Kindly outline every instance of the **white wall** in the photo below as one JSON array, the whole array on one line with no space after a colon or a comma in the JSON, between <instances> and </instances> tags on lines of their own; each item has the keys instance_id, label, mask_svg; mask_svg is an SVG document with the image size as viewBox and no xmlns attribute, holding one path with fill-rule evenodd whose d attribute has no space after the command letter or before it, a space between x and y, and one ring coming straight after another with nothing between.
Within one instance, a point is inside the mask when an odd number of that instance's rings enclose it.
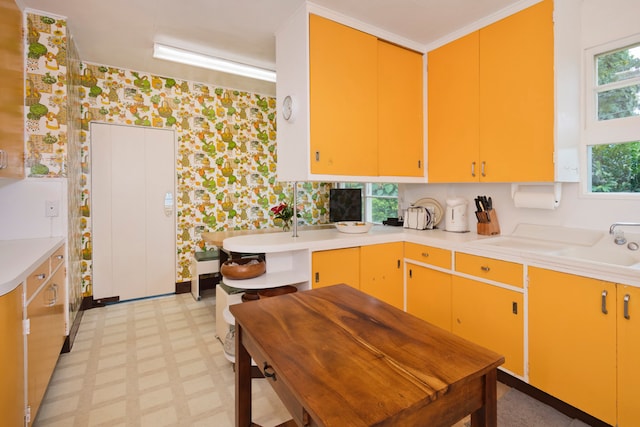
<instances>
[{"instance_id":1,"label":"white wall","mask_svg":"<svg viewBox=\"0 0 640 427\"><path fill-rule=\"evenodd\" d=\"M471 231L475 231L476 227L474 198L479 195L491 196L501 228L501 234L510 234L518 223L552 225L608 231L610 225L617 221L640 222L640 201L628 200L613 200L599 201L579 195L580 187L577 183L563 183L562 188L562 197L559 207L553 210L525 208L516 208L511 197L511 184L433 184L421 185L413 184L404 186L403 208L421 198L430 197L436 199L445 209L447 197L464 197L469 201L468 210L469 224ZM439 225L444 228L444 221Z\"/></svg>"},{"instance_id":2,"label":"white wall","mask_svg":"<svg viewBox=\"0 0 640 427\"><path fill-rule=\"evenodd\" d=\"M67 184L66 179L54 178L49 179L41 178L30 178L18 181L0 180L0 240L61 236L67 236ZM59 215L55 217L46 217L45 212L46 201L57 201L59 205Z\"/></svg>"},{"instance_id":3,"label":"white wall","mask_svg":"<svg viewBox=\"0 0 640 427\"><path fill-rule=\"evenodd\" d=\"M621 221L640 222L640 194L635 200L629 199L598 198L582 195L580 184L566 183L562 185L562 198L559 208L554 210L515 208L511 196L511 184L445 184L405 185L401 202L402 209L422 197L433 197L445 207L447 197L460 196L469 199L468 215L471 230L475 231L476 227L473 199L479 195L492 196L501 227L502 234L509 234L518 223L544 224L593 229L606 231L613 222ZM640 33L638 18L640 14L640 0L582 0L582 50ZM584 71L581 79L584 91ZM580 58L585 57L580 51Z\"/></svg>"}]
</instances>

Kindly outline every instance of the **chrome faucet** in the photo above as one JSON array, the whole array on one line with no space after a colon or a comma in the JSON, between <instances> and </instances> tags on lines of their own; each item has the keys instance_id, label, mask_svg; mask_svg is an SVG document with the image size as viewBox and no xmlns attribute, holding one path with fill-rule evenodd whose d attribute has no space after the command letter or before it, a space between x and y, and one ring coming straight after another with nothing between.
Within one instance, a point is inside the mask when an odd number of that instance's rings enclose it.
<instances>
[{"instance_id":1,"label":"chrome faucet","mask_svg":"<svg viewBox=\"0 0 640 427\"><path fill-rule=\"evenodd\" d=\"M621 226L640 226L640 223L628 222L616 222L610 226L609 234L614 235L614 242L619 245L621 245L627 242L626 238L624 237L624 233L621 231L614 231L616 227Z\"/></svg>"}]
</instances>

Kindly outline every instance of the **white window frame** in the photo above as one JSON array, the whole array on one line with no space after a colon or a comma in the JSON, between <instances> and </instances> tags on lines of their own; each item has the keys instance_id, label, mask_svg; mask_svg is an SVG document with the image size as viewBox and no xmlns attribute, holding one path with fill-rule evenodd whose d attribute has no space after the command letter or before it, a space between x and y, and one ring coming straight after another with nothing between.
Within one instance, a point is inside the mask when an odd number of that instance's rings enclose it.
<instances>
[{"instance_id":1,"label":"white window frame","mask_svg":"<svg viewBox=\"0 0 640 427\"><path fill-rule=\"evenodd\" d=\"M398 200L398 206L399 204L399 193L396 197L390 196L372 196L372 185L377 183L368 183L359 182L362 186L362 196L363 216L363 220L367 222L373 222L372 217L372 199L385 198ZM339 182L341 183L336 183L336 188L346 188L345 183ZM398 187L398 194L400 191Z\"/></svg>"},{"instance_id":2,"label":"white window frame","mask_svg":"<svg viewBox=\"0 0 640 427\"><path fill-rule=\"evenodd\" d=\"M632 36L605 43L585 50L584 68L585 72L584 101L583 116L584 130L580 149L581 153L581 184L583 197L601 199L640 199L640 193L595 193L591 191L591 161L588 146L640 141L640 116L627 117L600 121L597 117L597 95L596 56L604 53L613 51L640 43L640 33ZM640 77L621 82L622 87L633 84L640 84Z\"/></svg>"}]
</instances>

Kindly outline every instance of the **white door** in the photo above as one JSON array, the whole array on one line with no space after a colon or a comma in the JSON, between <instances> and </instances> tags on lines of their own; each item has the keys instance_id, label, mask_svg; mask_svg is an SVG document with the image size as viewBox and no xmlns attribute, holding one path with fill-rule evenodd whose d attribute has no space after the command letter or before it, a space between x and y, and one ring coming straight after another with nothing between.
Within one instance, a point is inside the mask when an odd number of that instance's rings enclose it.
<instances>
[{"instance_id":1,"label":"white door","mask_svg":"<svg viewBox=\"0 0 640 427\"><path fill-rule=\"evenodd\" d=\"M175 292L175 256L176 252L174 200L175 178L175 136L173 131L149 128L91 123L91 205L93 264L93 299L116 297L125 300Z\"/></svg>"}]
</instances>

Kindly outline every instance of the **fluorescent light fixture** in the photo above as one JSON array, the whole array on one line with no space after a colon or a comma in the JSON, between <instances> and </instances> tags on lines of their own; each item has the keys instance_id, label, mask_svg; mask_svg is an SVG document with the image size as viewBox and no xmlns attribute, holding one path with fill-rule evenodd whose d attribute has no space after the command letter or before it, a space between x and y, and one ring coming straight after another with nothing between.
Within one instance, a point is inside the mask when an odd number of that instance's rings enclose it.
<instances>
[{"instance_id":1,"label":"fluorescent light fixture","mask_svg":"<svg viewBox=\"0 0 640 427\"><path fill-rule=\"evenodd\" d=\"M154 49L153 58L162 59L185 64L242 76L272 82L276 82L276 75L275 71L238 62L194 52L157 43L154 43Z\"/></svg>"}]
</instances>

